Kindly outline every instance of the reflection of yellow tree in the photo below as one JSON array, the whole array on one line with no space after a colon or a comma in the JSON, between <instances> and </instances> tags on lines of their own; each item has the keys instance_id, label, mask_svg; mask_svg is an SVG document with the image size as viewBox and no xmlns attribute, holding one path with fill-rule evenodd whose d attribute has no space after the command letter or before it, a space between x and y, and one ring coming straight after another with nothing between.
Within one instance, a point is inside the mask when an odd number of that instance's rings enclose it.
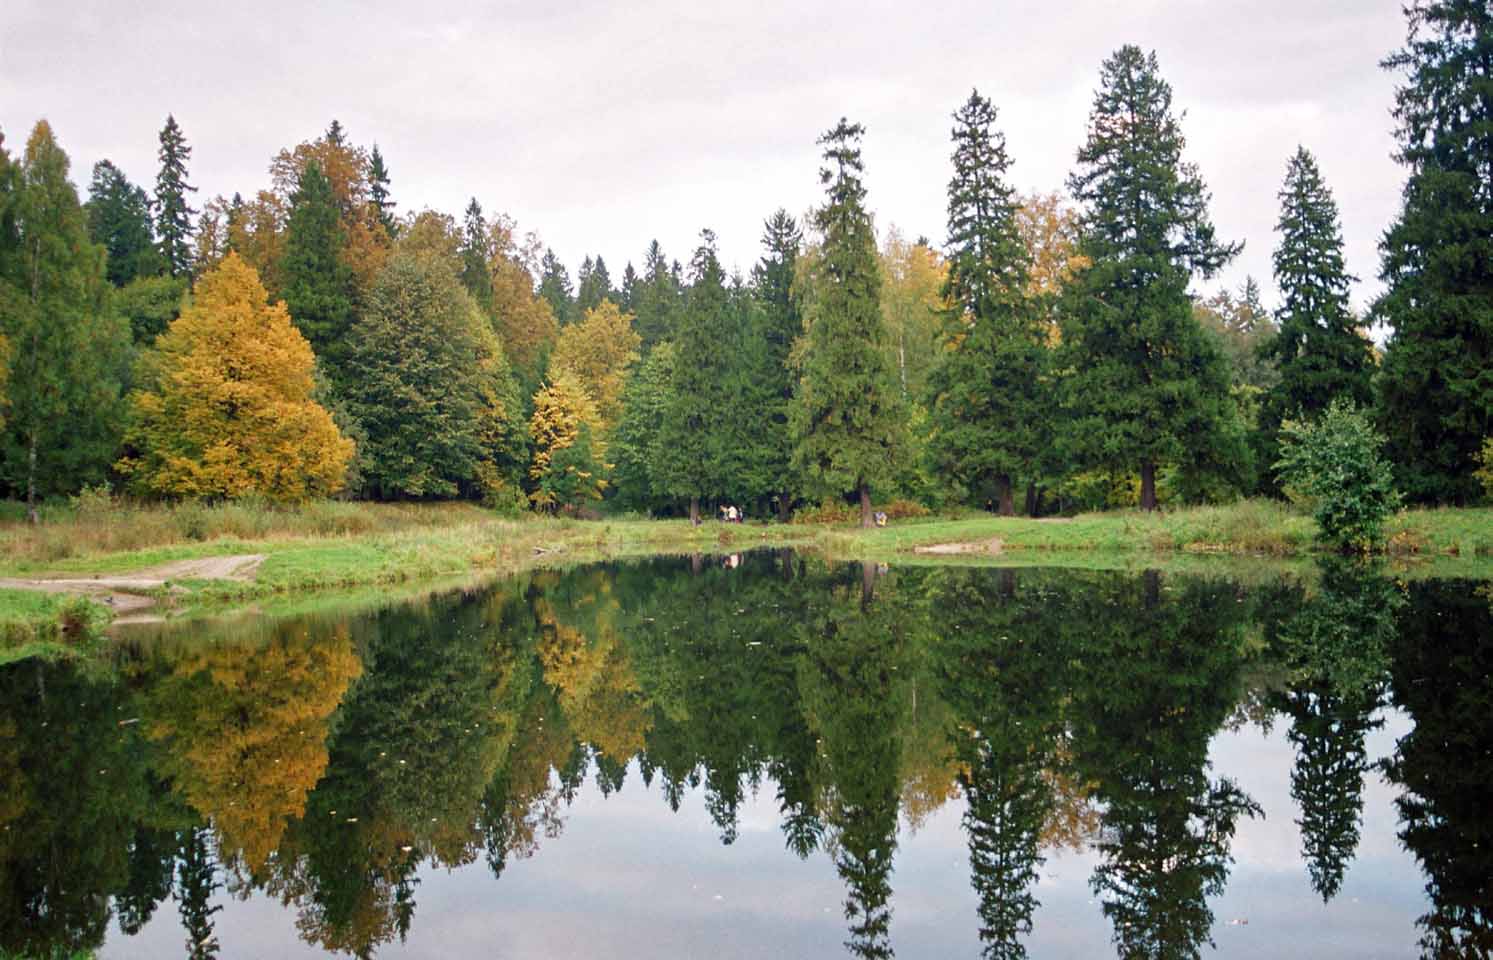
<instances>
[{"instance_id":1,"label":"reflection of yellow tree","mask_svg":"<svg viewBox=\"0 0 1493 960\"><path fill-rule=\"evenodd\" d=\"M618 625L620 606L610 590L610 580L598 575L562 614L547 598L536 600L535 611L541 627L539 654L546 682L557 690L557 699L576 737L622 764L643 750L650 723L650 703L642 693L622 643Z\"/></svg>"},{"instance_id":2,"label":"reflection of yellow tree","mask_svg":"<svg viewBox=\"0 0 1493 960\"><path fill-rule=\"evenodd\" d=\"M213 647L184 657L150 694L148 736L167 745L166 766L178 789L195 809L215 822L224 859L239 856L251 872L261 868L278 844L289 819L303 814L306 796L327 768L327 721L362 668L344 627L327 637L314 637L301 629L280 629L268 644Z\"/></svg>"},{"instance_id":3,"label":"reflection of yellow tree","mask_svg":"<svg viewBox=\"0 0 1493 960\"><path fill-rule=\"evenodd\" d=\"M29 805L30 783L22 767L21 747L18 737L19 732L13 717L0 718L0 859L5 851L4 836L10 832L10 825L19 822Z\"/></svg>"}]
</instances>

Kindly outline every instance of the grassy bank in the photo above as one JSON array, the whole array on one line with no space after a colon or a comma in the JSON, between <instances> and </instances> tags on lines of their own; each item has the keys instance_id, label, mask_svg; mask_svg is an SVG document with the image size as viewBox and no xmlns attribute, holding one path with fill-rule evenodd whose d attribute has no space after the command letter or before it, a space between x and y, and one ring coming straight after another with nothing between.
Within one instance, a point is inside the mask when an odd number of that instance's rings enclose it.
<instances>
[{"instance_id":1,"label":"grassy bank","mask_svg":"<svg viewBox=\"0 0 1493 960\"><path fill-rule=\"evenodd\" d=\"M252 580L175 581L153 592L163 611L214 608L273 599L279 602L323 592L408 585L518 572L528 568L661 553L732 552L763 546L794 546L841 558L899 562L987 562L1122 566L1208 563L1205 554L1225 554L1245 563L1249 557L1304 558L1311 553L1315 527L1310 517L1274 502L1250 501L1228 506L1195 508L1156 514L1119 512L1037 520L976 515L903 521L877 531L830 525L689 525L685 520L503 520L469 505L316 504L294 511L245 504L103 509L77 505L33 528L10 516L0 522L0 577L115 576L209 556L260 554L265 557ZM54 646L95 631L110 612L95 601L0 588L0 645L12 651L29 645ZM1406 511L1389 526L1390 551L1400 557L1455 557L1466 563L1493 556L1493 509ZM917 549L949 544L979 544L978 552L954 558L919 554Z\"/></svg>"}]
</instances>

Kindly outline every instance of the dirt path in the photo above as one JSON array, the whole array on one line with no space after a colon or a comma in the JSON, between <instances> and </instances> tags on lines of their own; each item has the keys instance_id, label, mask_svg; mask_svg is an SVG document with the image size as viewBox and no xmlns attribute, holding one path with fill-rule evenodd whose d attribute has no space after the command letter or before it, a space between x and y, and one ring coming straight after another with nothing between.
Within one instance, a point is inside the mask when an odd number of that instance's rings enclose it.
<instances>
[{"instance_id":1,"label":"dirt path","mask_svg":"<svg viewBox=\"0 0 1493 960\"><path fill-rule=\"evenodd\" d=\"M124 574L75 575L29 579L0 578L0 588L83 595L98 599L116 611L116 616L138 612L153 605L155 599L141 594L165 587L170 581L189 580L226 580L243 582L252 581L265 556L260 554L249 554L203 558L175 562Z\"/></svg>"},{"instance_id":2,"label":"dirt path","mask_svg":"<svg viewBox=\"0 0 1493 960\"><path fill-rule=\"evenodd\" d=\"M1003 553L1003 543L998 537L987 540L968 542L957 542L918 546L914 548L914 552L920 554L947 555L976 554L986 554L997 555Z\"/></svg>"}]
</instances>

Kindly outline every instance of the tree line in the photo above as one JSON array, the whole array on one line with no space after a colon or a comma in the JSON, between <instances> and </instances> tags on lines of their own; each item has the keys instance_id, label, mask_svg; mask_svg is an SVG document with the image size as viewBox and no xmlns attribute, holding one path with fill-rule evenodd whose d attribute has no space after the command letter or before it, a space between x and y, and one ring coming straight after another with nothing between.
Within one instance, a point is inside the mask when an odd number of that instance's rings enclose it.
<instances>
[{"instance_id":1,"label":"tree line","mask_svg":"<svg viewBox=\"0 0 1493 960\"><path fill-rule=\"evenodd\" d=\"M1410 6L1407 44L1383 63L1404 76L1393 107L1407 180L1400 214L1381 239L1383 294L1364 315L1352 308L1337 205L1313 154L1302 146L1286 161L1273 261L1279 303L1268 309L1254 280L1206 299L1194 293L1242 248L1217 234L1157 57L1127 45L1106 58L1065 196L1017 194L995 103L976 91L954 112L946 237L940 246L876 230L865 185L860 125L843 119L821 137L823 202L800 221L781 209L765 220L761 256L748 275L727 275L708 228L683 264L655 243L615 281L602 256L585 257L574 283L554 250L473 199L459 218L433 210L398 214L385 156L354 144L340 124L271 158L268 189L192 203L187 136L170 116L160 134L160 171L151 194L103 159L81 203L51 125L41 120L15 159L0 145L0 365L4 373L0 495L35 503L107 481L146 497L303 499L337 494L374 499L479 498L504 511L607 508L699 516L702 504L732 502L785 517L799 505L856 505L865 524L875 503L976 504L1008 514L1286 494L1274 473L1283 436L1337 404L1360 411L1384 437L1397 484L1413 503L1475 503L1493 461L1493 275L1489 50L1493 15L1477 4L1423 0ZM1391 331L1381 352L1366 333L1376 323Z\"/></svg>"}]
</instances>

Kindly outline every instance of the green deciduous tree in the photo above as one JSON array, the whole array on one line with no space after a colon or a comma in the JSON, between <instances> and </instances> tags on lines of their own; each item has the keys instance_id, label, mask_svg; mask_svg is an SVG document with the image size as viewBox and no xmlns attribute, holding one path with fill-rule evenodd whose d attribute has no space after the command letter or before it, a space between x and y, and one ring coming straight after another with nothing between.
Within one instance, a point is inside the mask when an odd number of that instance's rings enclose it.
<instances>
[{"instance_id":1,"label":"green deciduous tree","mask_svg":"<svg viewBox=\"0 0 1493 960\"><path fill-rule=\"evenodd\" d=\"M192 268L191 243L192 228L191 215L196 211L188 205L187 195L196 191L196 187L189 184L186 164L191 156L191 149L173 115L169 115L159 137L160 146L158 156L160 167L156 182L154 209L157 243L167 273L174 277L190 276Z\"/></svg>"},{"instance_id":2,"label":"green deciduous tree","mask_svg":"<svg viewBox=\"0 0 1493 960\"><path fill-rule=\"evenodd\" d=\"M1155 468L1162 463L1242 460L1246 456L1229 392L1228 369L1195 320L1187 288L1194 271L1208 277L1237 253L1239 246L1218 243L1207 211L1208 193L1195 167L1182 161L1184 138L1172 108L1172 89L1160 76L1156 56L1126 45L1105 61L1090 117L1088 136L1068 185L1076 200L1085 206L1080 250L1092 262L1066 290L1062 332L1072 417L1069 434L1084 459L1101 466L1139 468L1142 508L1155 509Z\"/></svg>"},{"instance_id":3,"label":"green deciduous tree","mask_svg":"<svg viewBox=\"0 0 1493 960\"><path fill-rule=\"evenodd\" d=\"M1019 200L1005 180L1010 164L1003 135L994 128L996 108L976 91L955 114L953 172L948 189L948 273L942 292L949 302L944 356L930 376L931 454L938 466L977 498L993 492L1001 515L1014 514L1014 480L1033 477L1036 460L1046 448L1052 405L1046 396L1047 352L1042 312L1029 291L1030 256L1017 226Z\"/></svg>"},{"instance_id":4,"label":"green deciduous tree","mask_svg":"<svg viewBox=\"0 0 1493 960\"><path fill-rule=\"evenodd\" d=\"M24 495L34 522L37 496L74 490L86 483L101 482L115 451L122 422L122 388L130 362L129 328L106 308L105 251L89 241L84 213L68 176L69 162L46 121L40 121L31 133L22 162L14 167L0 155L0 179L7 184L0 208L0 332L10 343L8 431L4 443L4 479L11 492Z\"/></svg>"},{"instance_id":5,"label":"green deciduous tree","mask_svg":"<svg viewBox=\"0 0 1493 960\"><path fill-rule=\"evenodd\" d=\"M1410 30L1406 46L1385 61L1385 67L1407 74L1396 96L1400 161L1410 169L1400 214L1383 239L1381 277L1390 288L1375 308L1376 318L1392 327L1381 378L1380 419L1399 478L1411 500L1465 503L1480 494L1472 472L1480 444L1493 430L1493 204L1488 165L1493 152L1493 9L1476 0L1415 0L1406 6Z\"/></svg>"},{"instance_id":6,"label":"green deciduous tree","mask_svg":"<svg viewBox=\"0 0 1493 960\"><path fill-rule=\"evenodd\" d=\"M354 322L353 274L340 257L346 241L332 187L317 162L311 161L302 169L298 188L292 197L284 254L281 266L281 292L295 324L310 343L318 358L326 362L334 378L340 380L348 346L348 333Z\"/></svg>"},{"instance_id":7,"label":"green deciduous tree","mask_svg":"<svg viewBox=\"0 0 1493 960\"><path fill-rule=\"evenodd\" d=\"M863 127L843 119L820 139L826 164L819 174L826 191L826 203L815 212L815 225L823 239L806 305L807 331L800 384L793 409L794 463L812 494L833 497L852 490L859 494L863 526L872 525L871 498L872 488L884 488L890 481L904 445L905 405L885 355L886 332L880 308L881 279L876 257L874 229L865 201L860 143Z\"/></svg>"},{"instance_id":8,"label":"green deciduous tree","mask_svg":"<svg viewBox=\"0 0 1493 960\"><path fill-rule=\"evenodd\" d=\"M1392 468L1382 455L1383 437L1376 432L1367 416L1342 399L1337 399L1315 420L1299 422L1287 421L1281 432L1281 457L1274 467L1287 493L1311 505L1319 528L1319 539L1337 549L1366 551L1381 544L1383 523L1399 505L1400 495L1394 490Z\"/></svg>"}]
</instances>

